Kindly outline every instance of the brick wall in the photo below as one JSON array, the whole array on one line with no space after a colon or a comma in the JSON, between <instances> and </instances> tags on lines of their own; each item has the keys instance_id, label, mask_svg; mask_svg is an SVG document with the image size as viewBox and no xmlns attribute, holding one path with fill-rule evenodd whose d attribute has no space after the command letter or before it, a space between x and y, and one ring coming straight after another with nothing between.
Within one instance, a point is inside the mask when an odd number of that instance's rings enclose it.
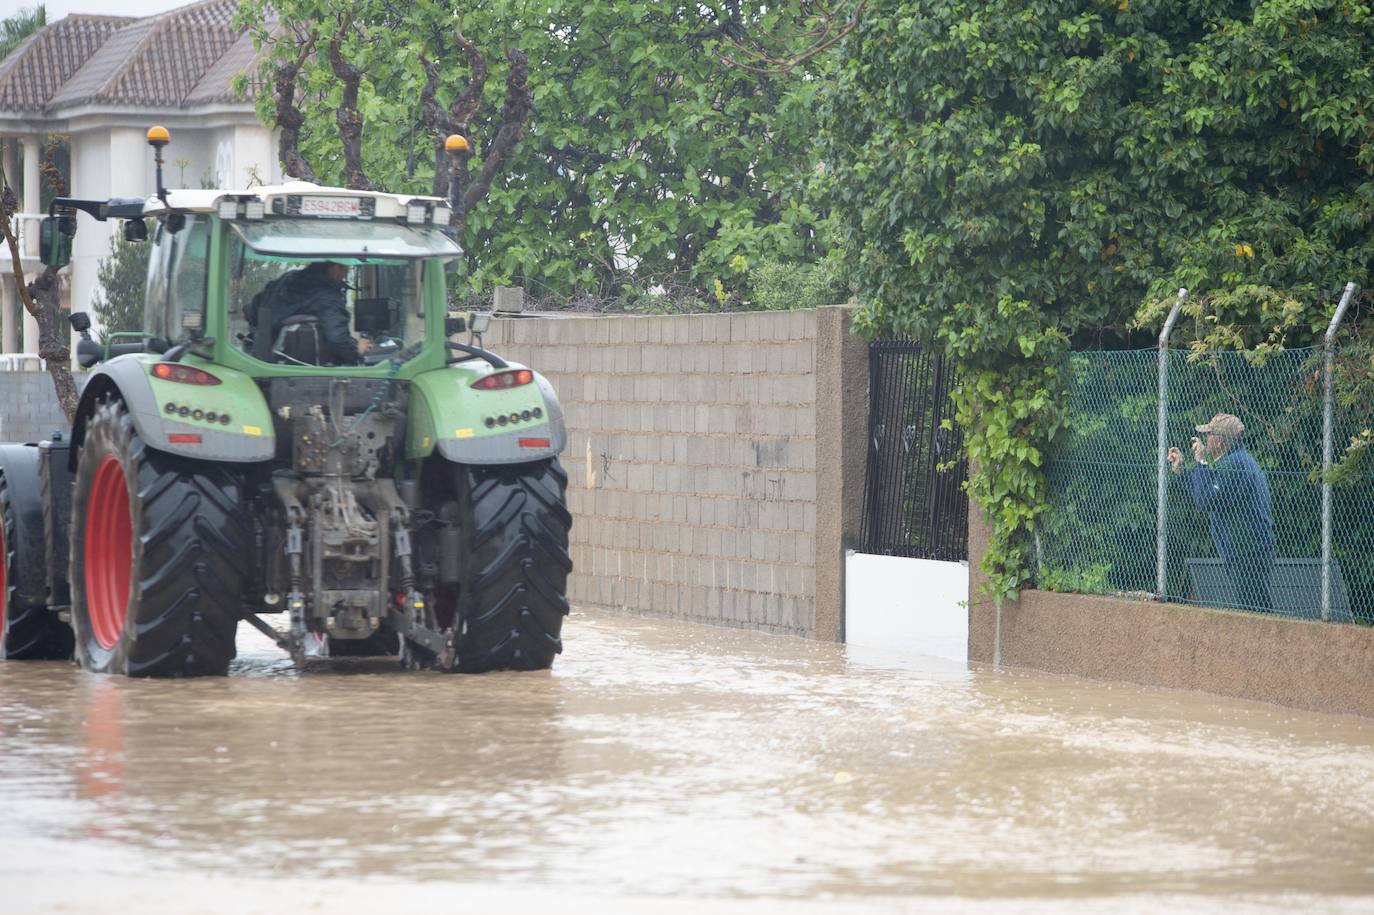
<instances>
[{"instance_id":1,"label":"brick wall","mask_svg":"<svg viewBox=\"0 0 1374 915\"><path fill-rule=\"evenodd\" d=\"M54 430L68 430L67 421L58 404L51 376L45 371L0 371L0 442L34 442L49 438ZM73 372L78 389L83 388L87 376L80 372Z\"/></svg>"},{"instance_id":2,"label":"brick wall","mask_svg":"<svg viewBox=\"0 0 1374 915\"><path fill-rule=\"evenodd\" d=\"M831 308L814 311L654 317L550 316L498 319L484 338L487 347L547 374L563 401L571 440L562 460L568 472L574 570L569 595L574 606L604 608L832 639L840 639L844 538L855 532L863 466L863 432L848 442L842 429L866 409L866 348L848 333L848 309Z\"/></svg>"}]
</instances>

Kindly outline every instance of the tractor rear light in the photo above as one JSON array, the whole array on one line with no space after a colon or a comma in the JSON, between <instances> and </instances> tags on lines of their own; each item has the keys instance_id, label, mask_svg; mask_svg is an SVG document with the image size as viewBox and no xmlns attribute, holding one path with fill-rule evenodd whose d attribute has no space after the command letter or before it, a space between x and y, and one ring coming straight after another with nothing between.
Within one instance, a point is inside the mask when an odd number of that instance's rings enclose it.
<instances>
[{"instance_id":1,"label":"tractor rear light","mask_svg":"<svg viewBox=\"0 0 1374 915\"><path fill-rule=\"evenodd\" d=\"M503 390L531 383L533 379L533 371L526 369L511 370L495 372L480 379L472 384L472 388L480 390Z\"/></svg>"},{"instance_id":2,"label":"tractor rear light","mask_svg":"<svg viewBox=\"0 0 1374 915\"><path fill-rule=\"evenodd\" d=\"M198 445L202 443L202 436L197 433L172 433L167 436L170 444L181 444Z\"/></svg>"},{"instance_id":3,"label":"tractor rear light","mask_svg":"<svg viewBox=\"0 0 1374 915\"><path fill-rule=\"evenodd\" d=\"M525 448L546 448L550 447L550 439L546 438L520 438L518 441L520 447Z\"/></svg>"},{"instance_id":4,"label":"tractor rear light","mask_svg":"<svg viewBox=\"0 0 1374 915\"><path fill-rule=\"evenodd\" d=\"M262 220L265 216L265 203L261 200L251 200L246 203L245 208L244 217L249 220Z\"/></svg>"},{"instance_id":5,"label":"tractor rear light","mask_svg":"<svg viewBox=\"0 0 1374 915\"><path fill-rule=\"evenodd\" d=\"M427 208L424 203L409 203L406 209L406 218L408 223L415 224L420 224L426 222Z\"/></svg>"},{"instance_id":6,"label":"tractor rear light","mask_svg":"<svg viewBox=\"0 0 1374 915\"><path fill-rule=\"evenodd\" d=\"M502 415L497 418L498 425L503 426L507 425L509 423L509 419L506 415Z\"/></svg>"},{"instance_id":7,"label":"tractor rear light","mask_svg":"<svg viewBox=\"0 0 1374 915\"><path fill-rule=\"evenodd\" d=\"M436 206L432 212L431 218L433 223L440 226L449 226L452 216L452 209L446 206Z\"/></svg>"},{"instance_id":8,"label":"tractor rear light","mask_svg":"<svg viewBox=\"0 0 1374 915\"><path fill-rule=\"evenodd\" d=\"M155 378L181 383L196 385L218 385L222 383L219 378L205 371L189 366L177 363L159 362L154 365L152 372Z\"/></svg>"},{"instance_id":9,"label":"tractor rear light","mask_svg":"<svg viewBox=\"0 0 1374 915\"><path fill-rule=\"evenodd\" d=\"M487 428L494 428L496 425L496 419L493 417L487 417L484 422Z\"/></svg>"},{"instance_id":10,"label":"tractor rear light","mask_svg":"<svg viewBox=\"0 0 1374 915\"><path fill-rule=\"evenodd\" d=\"M218 213L221 219L232 220L237 218L238 212L238 201L232 198L220 200L218 206Z\"/></svg>"},{"instance_id":11,"label":"tractor rear light","mask_svg":"<svg viewBox=\"0 0 1374 915\"><path fill-rule=\"evenodd\" d=\"M205 418L205 414L202 410L197 408L192 411L191 415L192 419L199 421Z\"/></svg>"}]
</instances>

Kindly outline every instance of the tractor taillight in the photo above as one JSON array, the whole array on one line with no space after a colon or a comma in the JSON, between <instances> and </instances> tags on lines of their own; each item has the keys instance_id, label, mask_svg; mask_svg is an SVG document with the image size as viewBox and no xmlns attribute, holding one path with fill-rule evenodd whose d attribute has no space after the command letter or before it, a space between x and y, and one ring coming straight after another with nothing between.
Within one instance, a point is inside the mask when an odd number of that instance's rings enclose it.
<instances>
[{"instance_id":1,"label":"tractor taillight","mask_svg":"<svg viewBox=\"0 0 1374 915\"><path fill-rule=\"evenodd\" d=\"M526 369L496 372L486 376L473 383L470 387L480 390L503 390L528 384L533 381L533 371Z\"/></svg>"},{"instance_id":2,"label":"tractor taillight","mask_svg":"<svg viewBox=\"0 0 1374 915\"><path fill-rule=\"evenodd\" d=\"M160 362L155 364L152 370L154 377L164 380L193 385L218 385L222 383L219 378L205 371L189 366L176 363Z\"/></svg>"}]
</instances>

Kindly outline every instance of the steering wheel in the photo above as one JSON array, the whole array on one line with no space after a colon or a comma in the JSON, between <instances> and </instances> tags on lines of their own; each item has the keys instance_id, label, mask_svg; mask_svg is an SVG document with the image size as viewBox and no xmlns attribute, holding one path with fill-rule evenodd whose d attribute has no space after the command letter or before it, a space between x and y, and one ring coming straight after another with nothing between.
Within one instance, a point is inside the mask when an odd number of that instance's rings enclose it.
<instances>
[{"instance_id":1,"label":"steering wheel","mask_svg":"<svg viewBox=\"0 0 1374 915\"><path fill-rule=\"evenodd\" d=\"M362 356L363 365L373 365L386 361L402 350L405 342L399 338L390 336L379 336L373 339L373 348Z\"/></svg>"}]
</instances>

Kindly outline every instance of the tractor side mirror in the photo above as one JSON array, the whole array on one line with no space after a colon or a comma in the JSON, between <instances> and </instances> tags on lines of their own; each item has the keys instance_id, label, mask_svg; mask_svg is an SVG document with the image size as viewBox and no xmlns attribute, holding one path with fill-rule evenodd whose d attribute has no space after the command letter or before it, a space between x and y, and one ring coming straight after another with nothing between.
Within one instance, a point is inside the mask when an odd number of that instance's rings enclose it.
<instances>
[{"instance_id":1,"label":"tractor side mirror","mask_svg":"<svg viewBox=\"0 0 1374 915\"><path fill-rule=\"evenodd\" d=\"M69 227L74 230L74 219L66 216L50 216L42 219L39 231L40 260L45 266L59 268L68 265L71 259L71 237L75 231L66 231Z\"/></svg>"},{"instance_id":2,"label":"tractor side mirror","mask_svg":"<svg viewBox=\"0 0 1374 915\"><path fill-rule=\"evenodd\" d=\"M445 336L451 336L462 333L467 329L467 322L463 316L447 316L444 323Z\"/></svg>"},{"instance_id":3,"label":"tractor side mirror","mask_svg":"<svg viewBox=\"0 0 1374 915\"><path fill-rule=\"evenodd\" d=\"M126 242L136 243L146 241L148 236L147 226L142 218L126 220L123 225L123 236Z\"/></svg>"},{"instance_id":4,"label":"tractor side mirror","mask_svg":"<svg viewBox=\"0 0 1374 915\"><path fill-rule=\"evenodd\" d=\"M89 315L84 312L74 312L69 315L68 320L73 330L85 337L91 326L91 321Z\"/></svg>"}]
</instances>

